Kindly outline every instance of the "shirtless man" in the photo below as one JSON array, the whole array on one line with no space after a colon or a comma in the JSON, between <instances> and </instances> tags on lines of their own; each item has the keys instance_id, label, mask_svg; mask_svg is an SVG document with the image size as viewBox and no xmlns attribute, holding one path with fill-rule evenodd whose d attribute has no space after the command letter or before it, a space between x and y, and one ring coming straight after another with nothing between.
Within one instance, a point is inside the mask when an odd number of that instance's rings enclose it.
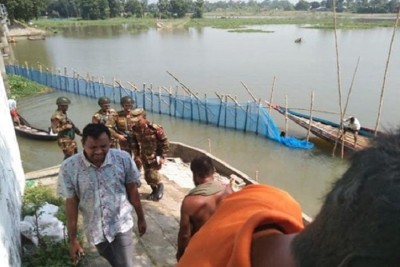
<instances>
[{"instance_id":1,"label":"shirtless man","mask_svg":"<svg viewBox=\"0 0 400 267\"><path fill-rule=\"evenodd\" d=\"M214 177L215 169L210 158L206 156L201 156L192 160L190 168L193 174L193 180L196 187L189 192L182 202L181 210L180 227L178 237L178 248L176 256L178 262L185 250L191 238L203 225L211 216L215 211L218 206L223 199L232 192L230 185L223 185L218 181L214 181Z\"/></svg>"}]
</instances>

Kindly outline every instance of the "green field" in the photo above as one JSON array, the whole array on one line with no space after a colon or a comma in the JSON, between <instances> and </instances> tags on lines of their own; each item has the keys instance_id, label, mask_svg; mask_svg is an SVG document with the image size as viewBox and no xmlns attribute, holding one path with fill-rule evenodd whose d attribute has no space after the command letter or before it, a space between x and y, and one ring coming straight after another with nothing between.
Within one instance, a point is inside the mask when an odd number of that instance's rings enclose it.
<instances>
[{"instance_id":1,"label":"green field","mask_svg":"<svg viewBox=\"0 0 400 267\"><path fill-rule=\"evenodd\" d=\"M237 12L205 13L203 19L190 19L189 17L181 19L171 19L159 21L168 28L189 27L209 27L234 30L243 29L239 32L253 32L244 30L246 26L255 25L282 24L296 24L306 28L329 29L334 29L334 16L332 12L276 11L253 14L249 13ZM33 21L33 25L46 30L50 33L56 33L63 30L63 28L76 26L80 27L98 25L129 25L136 29L144 29L157 26L157 20L153 18L111 18L113 19L99 20L58 19L41 19ZM381 27L393 27L395 23L395 14L364 14L366 15L347 13L337 13L336 29L351 29Z\"/></svg>"}]
</instances>

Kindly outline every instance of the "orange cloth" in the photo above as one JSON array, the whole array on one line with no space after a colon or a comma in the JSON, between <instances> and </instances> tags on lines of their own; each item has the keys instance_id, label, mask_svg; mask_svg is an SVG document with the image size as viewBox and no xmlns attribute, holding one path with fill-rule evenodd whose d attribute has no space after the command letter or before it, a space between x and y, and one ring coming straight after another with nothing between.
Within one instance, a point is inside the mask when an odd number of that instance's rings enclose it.
<instances>
[{"instance_id":1,"label":"orange cloth","mask_svg":"<svg viewBox=\"0 0 400 267\"><path fill-rule=\"evenodd\" d=\"M187 247L183 256L178 263L177 267L187 267L191 266L202 267L208 266L219 267L229 266L230 267L251 267L250 254L252 235L256 227L267 224L275 224L280 226L286 235L298 232L304 228L301 209L299 204L286 192L271 186L261 185L249 185L240 191L232 194L225 198L214 214L206 223L191 239Z\"/></svg>"}]
</instances>

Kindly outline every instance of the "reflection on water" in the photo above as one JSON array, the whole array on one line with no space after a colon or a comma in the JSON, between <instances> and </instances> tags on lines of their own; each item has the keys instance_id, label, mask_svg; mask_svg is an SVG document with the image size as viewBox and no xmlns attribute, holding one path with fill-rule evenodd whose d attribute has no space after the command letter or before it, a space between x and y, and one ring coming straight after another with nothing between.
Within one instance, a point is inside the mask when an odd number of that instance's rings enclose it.
<instances>
[{"instance_id":1,"label":"reflection on water","mask_svg":"<svg viewBox=\"0 0 400 267\"><path fill-rule=\"evenodd\" d=\"M320 204L319 200L332 180L340 176L345 167L345 161L330 157L328 153L317 149L309 151L290 149L270 140L254 134L246 134L242 132L207 125L196 122L192 122L167 116L149 113L148 118L163 126L170 140L181 142L201 148L207 151L211 148L211 153L220 158L254 178L258 176L260 182L278 186L288 191L302 203L304 209L310 214L316 214ZM50 125L50 118L56 107L55 101L58 96L67 95L72 101L67 114L81 130L91 119L92 114L99 109L95 99L60 92L50 93L19 101L19 109L22 115L35 126L46 128ZM26 172L60 164L63 157L55 141L41 142L18 137L24 168ZM118 110L120 105L112 105ZM83 149L79 143L79 150Z\"/></svg>"}]
</instances>

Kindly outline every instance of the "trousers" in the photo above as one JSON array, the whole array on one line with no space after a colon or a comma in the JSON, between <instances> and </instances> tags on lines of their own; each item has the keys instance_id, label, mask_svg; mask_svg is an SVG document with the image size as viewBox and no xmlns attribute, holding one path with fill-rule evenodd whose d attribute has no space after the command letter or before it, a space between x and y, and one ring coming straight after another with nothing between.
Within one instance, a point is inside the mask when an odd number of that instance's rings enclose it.
<instances>
[{"instance_id":1,"label":"trousers","mask_svg":"<svg viewBox=\"0 0 400 267\"><path fill-rule=\"evenodd\" d=\"M132 229L131 229L124 233L118 233L115 238L111 243L107 241L97 244L96 247L100 255L106 259L113 267L133 267L133 256L132 258L133 250L133 238Z\"/></svg>"}]
</instances>

